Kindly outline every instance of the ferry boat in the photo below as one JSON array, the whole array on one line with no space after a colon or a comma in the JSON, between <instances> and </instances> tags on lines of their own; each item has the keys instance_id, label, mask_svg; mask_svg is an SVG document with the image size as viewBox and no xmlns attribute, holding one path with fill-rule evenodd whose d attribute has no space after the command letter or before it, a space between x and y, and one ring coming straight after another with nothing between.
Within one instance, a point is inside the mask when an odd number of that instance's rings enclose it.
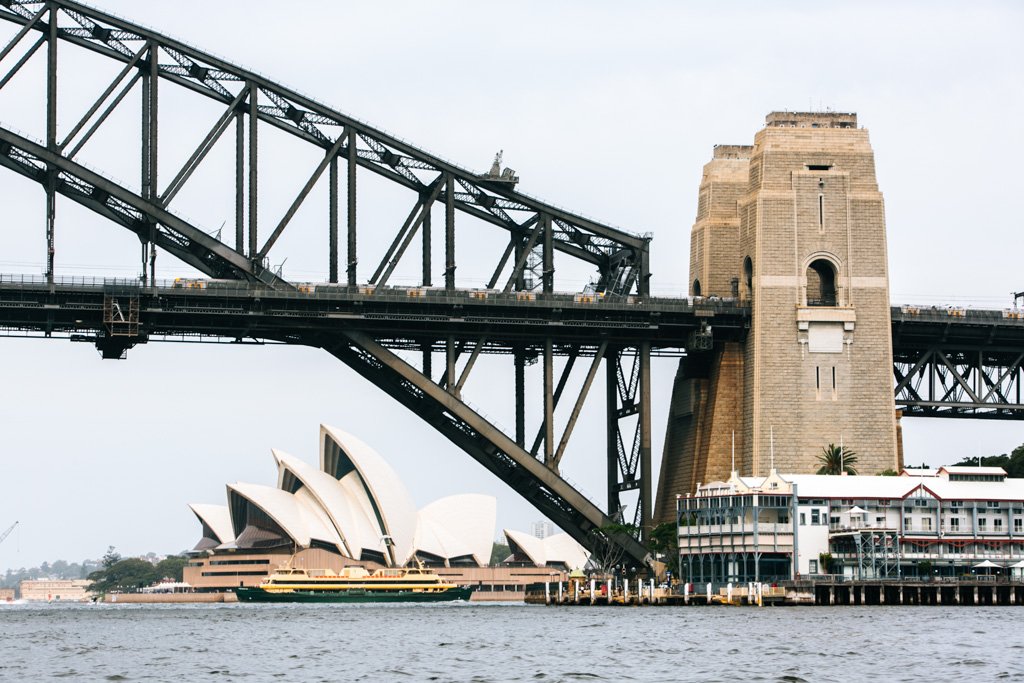
<instances>
[{"instance_id":1,"label":"ferry boat","mask_svg":"<svg viewBox=\"0 0 1024 683\"><path fill-rule=\"evenodd\" d=\"M471 586L463 587L445 582L431 570L423 568L388 568L378 569L371 573L361 566L343 568L340 574L328 569L308 569L285 566L279 568L257 587L240 587L235 591L239 601L264 602L425 602L468 601L473 591Z\"/></svg>"}]
</instances>

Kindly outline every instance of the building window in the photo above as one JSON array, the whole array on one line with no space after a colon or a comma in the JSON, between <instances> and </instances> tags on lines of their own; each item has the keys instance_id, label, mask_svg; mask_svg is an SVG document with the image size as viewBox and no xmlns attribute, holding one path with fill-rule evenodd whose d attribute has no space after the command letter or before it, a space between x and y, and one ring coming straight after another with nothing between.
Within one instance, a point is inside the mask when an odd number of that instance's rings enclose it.
<instances>
[{"instance_id":1,"label":"building window","mask_svg":"<svg viewBox=\"0 0 1024 683\"><path fill-rule=\"evenodd\" d=\"M801 512L800 514L799 512L799 525L802 526L806 525L806 520L805 513ZM1020 522L1020 519L1015 521Z\"/></svg>"},{"instance_id":2,"label":"building window","mask_svg":"<svg viewBox=\"0 0 1024 683\"><path fill-rule=\"evenodd\" d=\"M932 531L932 521L930 517L925 517L921 519L921 529L924 531Z\"/></svg>"},{"instance_id":3,"label":"building window","mask_svg":"<svg viewBox=\"0 0 1024 683\"><path fill-rule=\"evenodd\" d=\"M1003 527L1003 521L1000 517L993 520L993 530L996 532L1001 532Z\"/></svg>"},{"instance_id":4,"label":"building window","mask_svg":"<svg viewBox=\"0 0 1024 683\"><path fill-rule=\"evenodd\" d=\"M806 271L807 287L807 306L837 306L836 287L836 270L832 263L824 259L818 259L810 263Z\"/></svg>"},{"instance_id":5,"label":"building window","mask_svg":"<svg viewBox=\"0 0 1024 683\"><path fill-rule=\"evenodd\" d=\"M1024 522L1021 518L1017 518L1013 520L1014 530L1015 533L1021 533L1024 529Z\"/></svg>"},{"instance_id":6,"label":"building window","mask_svg":"<svg viewBox=\"0 0 1024 683\"><path fill-rule=\"evenodd\" d=\"M950 530L957 533L960 529L960 519L956 517L950 518Z\"/></svg>"},{"instance_id":7,"label":"building window","mask_svg":"<svg viewBox=\"0 0 1024 683\"><path fill-rule=\"evenodd\" d=\"M983 517L978 519L978 530L981 532L985 532L987 529L987 519Z\"/></svg>"},{"instance_id":8,"label":"building window","mask_svg":"<svg viewBox=\"0 0 1024 683\"><path fill-rule=\"evenodd\" d=\"M701 297L702 295L701 283L700 283L699 279L694 279L692 287L692 295L695 297Z\"/></svg>"},{"instance_id":9,"label":"building window","mask_svg":"<svg viewBox=\"0 0 1024 683\"><path fill-rule=\"evenodd\" d=\"M903 523L904 531L908 531L912 530L913 526L911 517L904 517Z\"/></svg>"},{"instance_id":10,"label":"building window","mask_svg":"<svg viewBox=\"0 0 1024 683\"><path fill-rule=\"evenodd\" d=\"M919 507L923 507L927 505L927 500L922 498L915 501L915 505Z\"/></svg>"},{"instance_id":11,"label":"building window","mask_svg":"<svg viewBox=\"0 0 1024 683\"><path fill-rule=\"evenodd\" d=\"M998 508L1001 506L1000 505L999 501L988 501L987 503L987 507L990 508Z\"/></svg>"},{"instance_id":12,"label":"building window","mask_svg":"<svg viewBox=\"0 0 1024 683\"><path fill-rule=\"evenodd\" d=\"M809 560L808 568L810 574L818 574L818 560Z\"/></svg>"},{"instance_id":13,"label":"building window","mask_svg":"<svg viewBox=\"0 0 1024 683\"><path fill-rule=\"evenodd\" d=\"M811 511L811 525L818 525L822 524L819 510L815 509Z\"/></svg>"},{"instance_id":14,"label":"building window","mask_svg":"<svg viewBox=\"0 0 1024 683\"><path fill-rule=\"evenodd\" d=\"M962 508L963 506L963 501L961 500L954 500L950 501L950 507L953 508Z\"/></svg>"}]
</instances>

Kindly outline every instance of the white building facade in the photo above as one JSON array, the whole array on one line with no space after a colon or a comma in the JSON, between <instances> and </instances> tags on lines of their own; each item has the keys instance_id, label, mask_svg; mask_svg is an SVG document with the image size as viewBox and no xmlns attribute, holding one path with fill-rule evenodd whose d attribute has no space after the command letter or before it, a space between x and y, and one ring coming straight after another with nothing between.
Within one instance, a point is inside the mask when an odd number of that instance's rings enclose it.
<instances>
[{"instance_id":1,"label":"white building facade","mask_svg":"<svg viewBox=\"0 0 1024 683\"><path fill-rule=\"evenodd\" d=\"M677 499L680 563L682 575L692 581L734 582L780 580L827 574L863 579L961 575L983 573L1017 573L1024 564L1024 480L1008 479L1002 467L948 467L935 470L906 470L898 477L858 476L779 475L775 470L765 478L739 477L735 472L728 481L700 486L696 495Z\"/></svg>"}]
</instances>

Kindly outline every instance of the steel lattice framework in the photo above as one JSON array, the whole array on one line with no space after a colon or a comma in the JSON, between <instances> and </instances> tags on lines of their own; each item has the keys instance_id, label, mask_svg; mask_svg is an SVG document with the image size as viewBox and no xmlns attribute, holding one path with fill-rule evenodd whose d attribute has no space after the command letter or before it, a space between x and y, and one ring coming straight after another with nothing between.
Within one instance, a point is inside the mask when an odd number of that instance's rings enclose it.
<instances>
[{"instance_id":1,"label":"steel lattice framework","mask_svg":"<svg viewBox=\"0 0 1024 683\"><path fill-rule=\"evenodd\" d=\"M589 265L597 272L592 297L645 298L649 290L649 239L612 228L515 192L514 176L469 172L262 77L158 33L78 3L64 0L0 0L0 18L21 26L14 38L0 50L0 60L22 54L0 78L2 89L40 49L45 48L46 140L34 140L0 127L0 164L46 188L46 278L55 296L56 198L60 194L136 234L142 243L142 278L138 292L121 293L116 308L106 299L103 310L137 310L142 289L154 288L158 247L213 278L238 280L277 290L295 287L267 268L268 256L315 185L325 177L329 188L328 265L330 283L339 283L339 203L345 190L346 232L344 285L358 288L358 171L370 171L411 192L411 207L369 281L374 291L381 291L417 236L422 244L422 286L431 287L432 207L443 207L444 289L455 292L457 215L467 216L505 231L509 237L482 289L542 296L556 292L555 253ZM621 491L639 490L633 523L644 529L650 518L650 342L617 345L606 342L521 344L511 348L515 370L516 434L507 436L461 400L462 389L480 353L491 350L487 337L432 333L383 339L354 328L325 334L285 335L283 341L321 346L403 403L517 490L580 542L590 546L611 519L559 476L559 465L580 410L602 361L609 379L609 513L619 513ZM173 212L173 201L217 143L233 126L235 143L235 216L234 245L224 244ZM260 230L258 162L260 131L267 126L289 133L295 144L319 149L320 160L286 211L267 233ZM132 92L141 97L141 189L138 193L82 166L75 157ZM160 92L166 87L185 88L223 106L220 117L168 183L158 178ZM58 131L58 53L65 44L89 50L122 65L118 74L68 131ZM525 365L542 361L544 393L541 434L528 444L525 433ZM592 359L565 431L556 441L554 413L576 358ZM96 343L113 358L143 338L115 337L110 324ZM637 539L620 537L633 563L646 562L647 552ZM413 363L388 348L422 347L422 362ZM439 380L432 369L439 344L445 363ZM555 388L555 355L567 357Z\"/></svg>"},{"instance_id":2,"label":"steel lattice framework","mask_svg":"<svg viewBox=\"0 0 1024 683\"><path fill-rule=\"evenodd\" d=\"M996 311L977 311L958 308L925 308L905 306L892 309L894 348L895 405L907 416L952 417L987 419L1024 419L1022 388L1024 384L1024 350L1021 339L1024 328L1024 313L1018 310Z\"/></svg>"}]
</instances>

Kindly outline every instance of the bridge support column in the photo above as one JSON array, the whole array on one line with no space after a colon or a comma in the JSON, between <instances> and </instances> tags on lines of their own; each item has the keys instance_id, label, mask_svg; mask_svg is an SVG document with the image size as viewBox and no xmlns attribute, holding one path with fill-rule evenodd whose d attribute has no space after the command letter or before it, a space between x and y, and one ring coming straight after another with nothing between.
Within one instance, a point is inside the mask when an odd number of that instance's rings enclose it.
<instances>
[{"instance_id":1,"label":"bridge support column","mask_svg":"<svg viewBox=\"0 0 1024 683\"><path fill-rule=\"evenodd\" d=\"M517 445L521 448L525 447L525 355L522 346L517 346L513 354L515 377L515 419L516 441Z\"/></svg>"},{"instance_id":2,"label":"bridge support column","mask_svg":"<svg viewBox=\"0 0 1024 683\"><path fill-rule=\"evenodd\" d=\"M639 381L640 399L639 411L640 465L641 480L640 485L640 503L641 511L640 522L642 540L647 541L651 531L653 510L652 501L651 440L651 380L650 357L651 348L649 342L642 342L639 349L640 359L640 377Z\"/></svg>"}]
</instances>

